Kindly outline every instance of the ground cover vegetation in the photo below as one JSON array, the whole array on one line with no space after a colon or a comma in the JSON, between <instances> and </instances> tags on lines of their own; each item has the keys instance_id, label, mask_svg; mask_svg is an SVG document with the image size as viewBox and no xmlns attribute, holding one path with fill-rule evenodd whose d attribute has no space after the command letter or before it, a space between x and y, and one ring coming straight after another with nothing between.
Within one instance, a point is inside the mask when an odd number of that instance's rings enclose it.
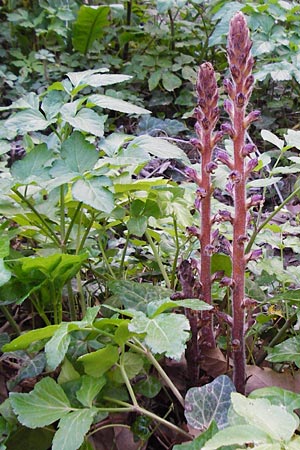
<instances>
[{"instance_id":1,"label":"ground cover vegetation","mask_svg":"<svg viewBox=\"0 0 300 450\"><path fill-rule=\"evenodd\" d=\"M300 391L299 278L299 160L300 10L299 2L274 0L249 2L170 0L88 2L45 0L6 0L0 5L1 29L0 212L0 343L2 349L0 371L0 450L37 450L172 449L176 450L295 449L300 447L299 426Z\"/></svg>"}]
</instances>

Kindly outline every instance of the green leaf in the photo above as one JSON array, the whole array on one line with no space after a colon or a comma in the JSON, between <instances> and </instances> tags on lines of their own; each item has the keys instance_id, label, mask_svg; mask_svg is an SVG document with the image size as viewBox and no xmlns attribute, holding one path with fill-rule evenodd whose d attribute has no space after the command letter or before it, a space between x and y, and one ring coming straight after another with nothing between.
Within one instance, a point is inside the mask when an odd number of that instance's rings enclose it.
<instances>
[{"instance_id":1,"label":"green leaf","mask_svg":"<svg viewBox=\"0 0 300 450\"><path fill-rule=\"evenodd\" d=\"M58 430L55 434L52 446L52 450L77 450L81 445L83 441L85 436L88 432L95 416L97 412L97 408L92 408L88 409L84 409L71 412L66 416L61 419L59 423Z\"/></svg>"},{"instance_id":2,"label":"green leaf","mask_svg":"<svg viewBox=\"0 0 300 450\"><path fill-rule=\"evenodd\" d=\"M76 131L62 144L61 152L61 156L63 159L67 168L73 172L81 174L92 169L98 160L99 158L99 153L92 144L88 143L83 135L80 132Z\"/></svg>"},{"instance_id":3,"label":"green leaf","mask_svg":"<svg viewBox=\"0 0 300 450\"><path fill-rule=\"evenodd\" d=\"M161 383L160 382L155 376L151 375L146 377L146 379L138 381L138 382L134 384L134 390L135 392L144 396L148 398L152 398L156 397L159 393L162 387Z\"/></svg>"},{"instance_id":4,"label":"green leaf","mask_svg":"<svg viewBox=\"0 0 300 450\"><path fill-rule=\"evenodd\" d=\"M262 388L255 390L250 393L249 398L266 398L274 405L282 406L287 409L288 412L293 413L295 409L300 409L300 395L294 392L275 386L270 387Z\"/></svg>"},{"instance_id":5,"label":"green leaf","mask_svg":"<svg viewBox=\"0 0 300 450\"><path fill-rule=\"evenodd\" d=\"M62 118L72 126L76 129L89 133L98 137L102 137L104 133L104 124L106 120L106 116L99 116L96 112L92 110L87 108L83 108L78 111L76 115L72 115L70 111L66 108L61 110Z\"/></svg>"},{"instance_id":6,"label":"green leaf","mask_svg":"<svg viewBox=\"0 0 300 450\"><path fill-rule=\"evenodd\" d=\"M8 282L11 278L11 271L7 268L3 258L0 258L0 286L2 286Z\"/></svg>"},{"instance_id":7,"label":"green leaf","mask_svg":"<svg viewBox=\"0 0 300 450\"><path fill-rule=\"evenodd\" d=\"M213 421L207 430L201 434L191 442L184 443L179 445L175 445L172 450L199 450L203 448L205 443L210 439L216 434L218 430L217 426L214 421Z\"/></svg>"},{"instance_id":8,"label":"green leaf","mask_svg":"<svg viewBox=\"0 0 300 450\"><path fill-rule=\"evenodd\" d=\"M289 129L287 130L287 134L284 135L286 142L288 146L295 147L298 149L300 149L300 131Z\"/></svg>"},{"instance_id":9,"label":"green leaf","mask_svg":"<svg viewBox=\"0 0 300 450\"><path fill-rule=\"evenodd\" d=\"M86 54L91 47L94 41L99 38L103 35L103 28L109 24L107 18L110 8L106 6L90 6L82 5L79 10L77 19L73 26L73 43L74 49L84 54Z\"/></svg>"},{"instance_id":10,"label":"green leaf","mask_svg":"<svg viewBox=\"0 0 300 450\"><path fill-rule=\"evenodd\" d=\"M123 355L120 362L120 366L122 364L127 375L129 379L130 380L140 373L143 368L144 362L142 356L138 354L130 352L127 352L123 354ZM113 371L112 376L113 380L118 383L124 383L124 379L122 375L121 371L119 367L118 367Z\"/></svg>"},{"instance_id":11,"label":"green leaf","mask_svg":"<svg viewBox=\"0 0 300 450\"><path fill-rule=\"evenodd\" d=\"M268 130L262 130L261 133L262 138L266 141L271 143L281 150L283 149L284 145L284 141L280 139L274 134Z\"/></svg>"},{"instance_id":12,"label":"green leaf","mask_svg":"<svg viewBox=\"0 0 300 450\"><path fill-rule=\"evenodd\" d=\"M60 373L58 377L57 382L60 384L66 383L70 381L76 380L80 378L80 374L76 371L74 367L68 359L69 358L64 358L64 360L62 364L60 369Z\"/></svg>"},{"instance_id":13,"label":"green leaf","mask_svg":"<svg viewBox=\"0 0 300 450\"><path fill-rule=\"evenodd\" d=\"M79 401L86 407L92 407L93 401L97 395L106 384L106 380L104 376L96 378L88 375L84 375L81 377L82 383L80 389L77 391L76 396Z\"/></svg>"},{"instance_id":14,"label":"green leaf","mask_svg":"<svg viewBox=\"0 0 300 450\"><path fill-rule=\"evenodd\" d=\"M129 114L136 114L140 115L145 114L151 114L151 111L132 104L123 100L113 97L105 95L95 94L88 97L88 102L90 102L94 105L104 108Z\"/></svg>"},{"instance_id":15,"label":"green leaf","mask_svg":"<svg viewBox=\"0 0 300 450\"><path fill-rule=\"evenodd\" d=\"M26 349L31 343L51 337L52 337L55 332L59 327L59 325L51 325L46 327L34 330L29 331L13 340L9 343L5 344L2 348L2 352L8 352Z\"/></svg>"},{"instance_id":16,"label":"green leaf","mask_svg":"<svg viewBox=\"0 0 300 450\"><path fill-rule=\"evenodd\" d=\"M300 336L296 336L286 340L272 348L268 349L268 355L265 359L273 363L278 362L287 362L291 361L297 365L297 367L300 367Z\"/></svg>"},{"instance_id":17,"label":"green leaf","mask_svg":"<svg viewBox=\"0 0 300 450\"><path fill-rule=\"evenodd\" d=\"M170 158L179 159L185 162L188 162L188 159L184 151L175 145L162 138L154 137L147 135L142 135L135 138L129 143L128 148L140 148L145 151L157 157L166 159Z\"/></svg>"},{"instance_id":18,"label":"green leaf","mask_svg":"<svg viewBox=\"0 0 300 450\"><path fill-rule=\"evenodd\" d=\"M272 442L269 436L265 433L259 429L251 425L237 425L233 427L228 427L220 431L211 438L202 448L202 450L216 450L224 446L235 445L233 444L242 445L248 443L254 443L256 444ZM276 450L276 447L270 447L270 450ZM274 442L270 445L276 445Z\"/></svg>"},{"instance_id":19,"label":"green leaf","mask_svg":"<svg viewBox=\"0 0 300 450\"><path fill-rule=\"evenodd\" d=\"M162 75L162 70L155 70L155 72L151 73L151 74L148 80L148 86L150 91L154 90L158 85Z\"/></svg>"},{"instance_id":20,"label":"green leaf","mask_svg":"<svg viewBox=\"0 0 300 450\"><path fill-rule=\"evenodd\" d=\"M273 185L277 183L281 180L282 177L269 177L271 178L253 180L247 183L247 187L250 188L258 188L265 187Z\"/></svg>"},{"instance_id":21,"label":"green leaf","mask_svg":"<svg viewBox=\"0 0 300 450\"><path fill-rule=\"evenodd\" d=\"M166 299L164 298L169 297L172 291L168 289L159 286L155 286L148 284L144 283L140 283L124 280L117 280L109 282L109 288L118 299L120 304L127 309L131 309L139 311L146 312L148 303L155 300Z\"/></svg>"},{"instance_id":22,"label":"green leaf","mask_svg":"<svg viewBox=\"0 0 300 450\"><path fill-rule=\"evenodd\" d=\"M71 406L62 388L51 378L47 377L36 384L33 390L29 394L17 393L11 393L10 396L12 407L20 422L27 427L32 428L42 427L48 425L65 416L71 410Z\"/></svg>"},{"instance_id":23,"label":"green leaf","mask_svg":"<svg viewBox=\"0 0 300 450\"><path fill-rule=\"evenodd\" d=\"M103 187L103 181L107 182L107 177L95 177L88 179L81 179L75 182L72 187L72 194L75 199L84 203L90 206L98 211L109 213L114 209L114 198L112 193L107 189Z\"/></svg>"},{"instance_id":24,"label":"green leaf","mask_svg":"<svg viewBox=\"0 0 300 450\"><path fill-rule=\"evenodd\" d=\"M84 366L85 373L93 377L100 377L106 372L118 361L119 357L118 347L111 345L107 345L106 347L91 353L80 356L78 359Z\"/></svg>"},{"instance_id":25,"label":"green leaf","mask_svg":"<svg viewBox=\"0 0 300 450\"><path fill-rule=\"evenodd\" d=\"M5 442L6 447L0 447L1 450L24 450L24 445L26 442L26 450L48 450L51 446L52 441L53 437L53 430L40 428L35 429L31 429L21 426L19 426L15 432L11 433L9 437Z\"/></svg>"},{"instance_id":26,"label":"green leaf","mask_svg":"<svg viewBox=\"0 0 300 450\"><path fill-rule=\"evenodd\" d=\"M283 406L272 405L268 399L264 398L251 399L237 393L232 393L231 399L233 408L235 412L246 420L248 424L258 428L263 432L268 434L272 439L280 441L286 441L290 440L299 425L299 420L297 416L290 414Z\"/></svg>"},{"instance_id":27,"label":"green leaf","mask_svg":"<svg viewBox=\"0 0 300 450\"><path fill-rule=\"evenodd\" d=\"M188 308L199 311L207 311L212 309L213 307L205 302L198 299L188 299L177 301L172 300L168 299L162 299L164 300L159 300L148 303L147 308L147 315L152 318L162 313L168 309L173 308L183 307L184 308Z\"/></svg>"},{"instance_id":28,"label":"green leaf","mask_svg":"<svg viewBox=\"0 0 300 450\"><path fill-rule=\"evenodd\" d=\"M185 402L185 416L190 426L197 429L202 430L207 429L213 421L215 421L219 429L226 427L228 423L227 415L231 402L231 393L235 391L235 388L230 378L225 375L221 375L212 382L201 387L197 387L189 389L186 395Z\"/></svg>"},{"instance_id":29,"label":"green leaf","mask_svg":"<svg viewBox=\"0 0 300 450\"><path fill-rule=\"evenodd\" d=\"M189 322L185 316L177 314L162 314L150 320L144 313L137 311L134 316L128 327L130 331L140 334L146 334L144 340L145 344L149 347L152 352L160 354L164 354L168 357L176 360L180 359L185 349L185 344L189 337L189 333L190 327Z\"/></svg>"},{"instance_id":30,"label":"green leaf","mask_svg":"<svg viewBox=\"0 0 300 450\"><path fill-rule=\"evenodd\" d=\"M211 273L213 274L218 271L223 271L225 276L231 277L232 271L232 261L230 256L220 253L215 253L212 255L211 262Z\"/></svg>"},{"instance_id":31,"label":"green leaf","mask_svg":"<svg viewBox=\"0 0 300 450\"><path fill-rule=\"evenodd\" d=\"M141 217L133 217L128 220L126 224L129 233L135 235L139 237L142 237L145 232L147 228L148 222L147 217L143 216L139 216Z\"/></svg>"},{"instance_id":32,"label":"green leaf","mask_svg":"<svg viewBox=\"0 0 300 450\"><path fill-rule=\"evenodd\" d=\"M69 323L61 323L51 339L47 343L45 347L48 368L50 371L54 371L64 358L69 346L70 341L70 337L68 329L69 327Z\"/></svg>"},{"instance_id":33,"label":"green leaf","mask_svg":"<svg viewBox=\"0 0 300 450\"><path fill-rule=\"evenodd\" d=\"M17 377L12 380L13 385L16 385L21 381L28 378L34 378L41 374L45 368L46 364L46 358L44 353L39 353L32 358L33 359L28 359L19 371Z\"/></svg>"},{"instance_id":34,"label":"green leaf","mask_svg":"<svg viewBox=\"0 0 300 450\"><path fill-rule=\"evenodd\" d=\"M14 131L18 134L23 135L29 132L41 130L44 130L50 126L55 120L55 119L50 120L46 120L44 116L39 110L31 109L26 109L18 112L5 121L5 125L9 131L10 130Z\"/></svg>"},{"instance_id":35,"label":"green leaf","mask_svg":"<svg viewBox=\"0 0 300 450\"><path fill-rule=\"evenodd\" d=\"M12 166L11 173L14 179L21 183L26 184L30 184L31 182L35 182L39 183L41 180L45 180L49 179L49 168L54 156L52 152L50 152L45 144L41 144L34 147L34 149L29 153L21 160L16 161Z\"/></svg>"},{"instance_id":36,"label":"green leaf","mask_svg":"<svg viewBox=\"0 0 300 450\"><path fill-rule=\"evenodd\" d=\"M163 86L167 91L171 92L180 87L182 83L182 80L176 75L171 72L163 72L162 77L162 82Z\"/></svg>"}]
</instances>

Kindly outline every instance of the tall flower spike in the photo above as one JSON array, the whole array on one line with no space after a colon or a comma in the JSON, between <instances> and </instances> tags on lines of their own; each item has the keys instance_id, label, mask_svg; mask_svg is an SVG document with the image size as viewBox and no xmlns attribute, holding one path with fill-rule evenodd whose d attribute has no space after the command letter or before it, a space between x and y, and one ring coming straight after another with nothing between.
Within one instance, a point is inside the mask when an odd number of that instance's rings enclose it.
<instances>
[{"instance_id":1,"label":"tall flower spike","mask_svg":"<svg viewBox=\"0 0 300 450\"><path fill-rule=\"evenodd\" d=\"M238 392L244 393L245 389L246 374L245 369L245 312L242 304L245 297L245 275L247 260L245 256L245 245L247 239L248 209L251 205L246 196L246 184L249 173L257 164L256 158L245 161L246 157L255 150L245 143L246 130L250 123L259 117L259 113L255 110L246 117L246 108L252 91L254 80L252 73L254 60L251 54L252 43L249 36L249 30L244 16L240 11L231 19L229 32L227 49L229 66L232 80L224 83L230 98L225 104L225 108L229 115L234 133L231 133L234 151L233 169L229 177L233 193L235 209L233 223L232 262L232 305L233 315L232 338L232 353L234 369L233 379Z\"/></svg>"}]
</instances>

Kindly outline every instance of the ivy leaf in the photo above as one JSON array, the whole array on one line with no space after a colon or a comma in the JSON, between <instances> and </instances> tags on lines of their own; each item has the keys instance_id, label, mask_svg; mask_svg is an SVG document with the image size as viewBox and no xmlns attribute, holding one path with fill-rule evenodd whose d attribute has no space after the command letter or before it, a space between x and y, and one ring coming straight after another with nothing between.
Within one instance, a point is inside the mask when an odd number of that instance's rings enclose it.
<instances>
[{"instance_id":1,"label":"ivy leaf","mask_svg":"<svg viewBox=\"0 0 300 450\"><path fill-rule=\"evenodd\" d=\"M20 370L16 378L12 380L11 380L15 386L17 384L21 381L27 378L33 378L41 374L43 371L46 365L46 358L44 353L39 353L31 359L28 360L25 364Z\"/></svg>"},{"instance_id":2,"label":"ivy leaf","mask_svg":"<svg viewBox=\"0 0 300 450\"><path fill-rule=\"evenodd\" d=\"M282 406L286 408L288 412L293 413L293 411L300 408L300 397L297 393L275 386L270 387L262 388L254 390L250 393L249 398L267 398L274 405Z\"/></svg>"},{"instance_id":3,"label":"ivy leaf","mask_svg":"<svg viewBox=\"0 0 300 450\"><path fill-rule=\"evenodd\" d=\"M103 376L96 378L88 375L84 375L81 377L82 383L80 389L77 391L76 396L79 401L86 407L92 407L92 403L97 394L99 393L106 383L105 377Z\"/></svg>"},{"instance_id":4,"label":"ivy leaf","mask_svg":"<svg viewBox=\"0 0 300 450\"><path fill-rule=\"evenodd\" d=\"M88 432L93 421L93 419L97 412L97 408L91 408L89 409L83 409L71 412L66 416L61 419L59 423L58 430L55 434L52 446L52 450L77 450L81 445L84 439L84 437Z\"/></svg>"},{"instance_id":5,"label":"ivy leaf","mask_svg":"<svg viewBox=\"0 0 300 450\"><path fill-rule=\"evenodd\" d=\"M145 344L149 347L152 352L160 354L164 354L168 357L176 360L180 359L185 349L185 344L189 337L189 331L190 327L188 319L182 315L169 313L162 314L154 318L148 318L144 313L137 311L134 316L128 327L130 331L140 334L146 334L144 340Z\"/></svg>"},{"instance_id":6,"label":"ivy leaf","mask_svg":"<svg viewBox=\"0 0 300 450\"><path fill-rule=\"evenodd\" d=\"M68 327L69 329L69 323L61 323L51 339L47 343L45 347L48 368L51 371L55 370L62 361L68 349L71 337L70 338Z\"/></svg>"},{"instance_id":7,"label":"ivy leaf","mask_svg":"<svg viewBox=\"0 0 300 450\"><path fill-rule=\"evenodd\" d=\"M192 388L188 390L185 400L185 416L190 426L197 429L204 430L208 428L213 421L215 421L219 429L225 427L228 423L227 416L229 408L231 404L231 393L235 391L235 388L230 378L225 375L221 375L212 382L201 387Z\"/></svg>"},{"instance_id":8,"label":"ivy leaf","mask_svg":"<svg viewBox=\"0 0 300 450\"><path fill-rule=\"evenodd\" d=\"M151 114L151 111L132 104L123 100L106 95L95 94L88 97L88 102L90 102L94 105L104 108L129 114L136 114L140 115L145 114Z\"/></svg>"},{"instance_id":9,"label":"ivy leaf","mask_svg":"<svg viewBox=\"0 0 300 450\"><path fill-rule=\"evenodd\" d=\"M265 358L269 361L274 363L277 362L286 362L291 361L295 363L300 368L300 336L296 336L286 340L272 348L268 348L268 356Z\"/></svg>"},{"instance_id":10,"label":"ivy leaf","mask_svg":"<svg viewBox=\"0 0 300 450\"><path fill-rule=\"evenodd\" d=\"M81 53L86 54L91 47L94 41L99 38L103 35L103 28L109 24L107 17L109 13L110 8L106 6L90 6L82 5L79 10L77 19L73 26L73 43L74 49Z\"/></svg>"},{"instance_id":11,"label":"ivy leaf","mask_svg":"<svg viewBox=\"0 0 300 450\"><path fill-rule=\"evenodd\" d=\"M114 206L114 198L112 192L103 187L104 182L106 185L108 180L106 177L93 177L95 178L77 180L72 186L72 191L73 197L77 200L82 202L90 206L99 211L109 213L113 210Z\"/></svg>"},{"instance_id":12,"label":"ivy leaf","mask_svg":"<svg viewBox=\"0 0 300 450\"><path fill-rule=\"evenodd\" d=\"M71 406L67 397L62 388L50 377L46 377L35 385L34 389L29 394L17 393L11 393L10 396L11 405L20 422L27 427L32 428L42 427L52 423L68 414L71 410Z\"/></svg>"}]
</instances>

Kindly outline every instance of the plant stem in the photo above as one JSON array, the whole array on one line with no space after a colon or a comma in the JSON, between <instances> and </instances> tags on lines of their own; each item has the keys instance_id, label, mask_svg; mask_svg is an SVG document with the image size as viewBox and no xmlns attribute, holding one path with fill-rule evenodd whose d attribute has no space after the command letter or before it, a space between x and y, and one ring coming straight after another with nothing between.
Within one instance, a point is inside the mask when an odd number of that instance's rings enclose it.
<instances>
[{"instance_id":1,"label":"plant stem","mask_svg":"<svg viewBox=\"0 0 300 450\"><path fill-rule=\"evenodd\" d=\"M99 247L102 254L103 259L107 268L111 275L113 279L117 279L117 278L110 265L106 255L105 250L102 243L101 238L101 236L99 236L98 241Z\"/></svg>"},{"instance_id":2,"label":"plant stem","mask_svg":"<svg viewBox=\"0 0 300 450\"><path fill-rule=\"evenodd\" d=\"M21 335L21 331L17 323L6 306L1 306L0 308L3 314L10 325L14 331L17 335Z\"/></svg>"},{"instance_id":3,"label":"plant stem","mask_svg":"<svg viewBox=\"0 0 300 450\"><path fill-rule=\"evenodd\" d=\"M128 28L131 24L131 18L132 12L133 0L127 0L126 5L127 5L126 18L126 25ZM124 46L123 55L123 60L126 61L128 60L129 50L129 42L126 42Z\"/></svg>"},{"instance_id":4,"label":"plant stem","mask_svg":"<svg viewBox=\"0 0 300 450\"><path fill-rule=\"evenodd\" d=\"M175 29L174 18L173 18L171 9L168 9L168 14L170 22L171 40L171 46L170 50L173 51L175 50Z\"/></svg>"},{"instance_id":5,"label":"plant stem","mask_svg":"<svg viewBox=\"0 0 300 450\"><path fill-rule=\"evenodd\" d=\"M146 238L151 248L156 261L160 269L161 273L163 277L167 288L169 289L171 288L171 284L168 276L166 271L159 254L157 249L148 230L146 230L145 233Z\"/></svg>"}]
</instances>

